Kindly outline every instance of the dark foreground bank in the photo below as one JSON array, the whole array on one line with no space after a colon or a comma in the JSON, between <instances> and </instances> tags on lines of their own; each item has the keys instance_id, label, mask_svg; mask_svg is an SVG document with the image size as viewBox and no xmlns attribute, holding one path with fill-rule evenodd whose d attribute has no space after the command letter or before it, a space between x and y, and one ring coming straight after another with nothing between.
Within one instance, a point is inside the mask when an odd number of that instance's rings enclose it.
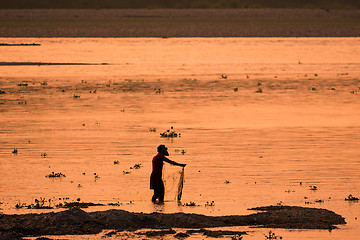
<instances>
[{"instance_id":1,"label":"dark foreground bank","mask_svg":"<svg viewBox=\"0 0 360 240\"><path fill-rule=\"evenodd\" d=\"M253 214L242 216L238 215L228 216L219 216L215 217L196 214L176 213L171 214L155 213L148 214L144 213L133 213L122 210L112 210L88 213L78 208L73 208L69 210L56 213L28 214L18 215L0 215L0 239L19 239L26 236L57 235L69 235L96 234L105 229L124 230L134 230L146 228L157 229L186 228L204 228L234 226L250 226L272 228L301 229L334 229L337 224L346 224L343 217L331 211L324 209L310 208L287 206L269 206L250 209L258 212Z\"/></svg>"},{"instance_id":2,"label":"dark foreground bank","mask_svg":"<svg viewBox=\"0 0 360 240\"><path fill-rule=\"evenodd\" d=\"M360 37L360 10L290 9L97 9L0 9L0 37Z\"/></svg>"}]
</instances>

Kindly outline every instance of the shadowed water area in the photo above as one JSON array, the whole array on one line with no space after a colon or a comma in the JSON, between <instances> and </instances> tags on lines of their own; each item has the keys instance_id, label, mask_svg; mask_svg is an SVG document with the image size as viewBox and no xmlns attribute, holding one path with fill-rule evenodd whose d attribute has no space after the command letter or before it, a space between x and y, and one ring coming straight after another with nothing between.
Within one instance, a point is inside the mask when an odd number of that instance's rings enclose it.
<instances>
[{"instance_id":1,"label":"shadowed water area","mask_svg":"<svg viewBox=\"0 0 360 240\"><path fill-rule=\"evenodd\" d=\"M360 17L360 10L296 9L284 9L251 8L247 9L0 9L0 37L359 37Z\"/></svg>"},{"instance_id":2,"label":"shadowed water area","mask_svg":"<svg viewBox=\"0 0 360 240\"><path fill-rule=\"evenodd\" d=\"M124 39L60 38L1 38L0 42L9 44L34 43L41 45L27 46L0 46L0 105L0 211L6 214L38 213L65 210L55 206L67 202L89 202L103 204L84 209L88 212L112 209L149 213L173 213L177 212L203 214L208 216L245 215L252 213L246 209L260 206L287 205L328 209L344 217L347 223L332 231L322 230L294 231L274 230L286 239L330 239L337 237L356 238L360 232L359 215L359 202L344 200L350 194L359 198L360 176L359 132L360 43L358 38L193 38L189 39L133 38ZM170 159L187 164L181 206L175 200L180 168L165 165L164 178L166 182L165 206L153 205L150 201L152 192L149 188L151 161L159 144L165 144L169 149ZM16 210L16 206L36 204L36 200L44 199L44 205L55 208L50 210L21 208ZM263 229L251 230L243 239L260 239L268 230ZM172 127L182 136L174 138L161 138L160 134ZM66 175L61 177L45 177L53 172ZM102 235L90 236L100 240ZM80 235L70 239L82 239Z\"/></svg>"}]
</instances>

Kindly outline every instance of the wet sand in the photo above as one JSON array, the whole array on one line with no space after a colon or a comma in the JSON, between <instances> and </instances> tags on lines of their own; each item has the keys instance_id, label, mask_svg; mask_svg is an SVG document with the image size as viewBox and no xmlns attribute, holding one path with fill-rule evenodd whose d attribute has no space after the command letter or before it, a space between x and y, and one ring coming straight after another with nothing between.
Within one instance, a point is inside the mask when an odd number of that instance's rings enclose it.
<instances>
[{"instance_id":1,"label":"wet sand","mask_svg":"<svg viewBox=\"0 0 360 240\"><path fill-rule=\"evenodd\" d=\"M280 9L135 9L110 9L92 10L88 9L66 10L61 9L49 10L0 10L0 37L359 37L360 17L360 10L348 10Z\"/></svg>"},{"instance_id":2,"label":"wet sand","mask_svg":"<svg viewBox=\"0 0 360 240\"><path fill-rule=\"evenodd\" d=\"M271 228L300 229L332 229L337 228L333 225L346 224L344 218L333 212L325 209L285 206L269 206L250 209L261 212L242 216L238 215L228 216L208 216L197 214L175 213L170 214L158 213L133 213L122 210L113 210L94 212L86 212L78 208L73 208L66 211L55 213L30 214L16 215L0 215L0 235L1 239L14 239L29 236L51 235L96 234L105 229L124 230L129 230L133 231L146 228L157 229L186 228L204 228L234 226L249 226ZM170 233L174 234L177 232L173 231ZM220 231L216 234L223 234Z\"/></svg>"}]
</instances>

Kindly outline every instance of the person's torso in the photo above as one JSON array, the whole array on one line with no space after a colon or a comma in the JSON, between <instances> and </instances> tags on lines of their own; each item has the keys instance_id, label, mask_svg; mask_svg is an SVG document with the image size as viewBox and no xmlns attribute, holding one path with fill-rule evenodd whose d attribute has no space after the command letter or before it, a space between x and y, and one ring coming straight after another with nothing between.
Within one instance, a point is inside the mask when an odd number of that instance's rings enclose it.
<instances>
[{"instance_id":1,"label":"person's torso","mask_svg":"<svg viewBox=\"0 0 360 240\"><path fill-rule=\"evenodd\" d=\"M162 177L163 161L165 157L163 156L165 155L159 154L155 156L152 161L152 165L153 169L152 174L153 172L154 177L160 178Z\"/></svg>"}]
</instances>

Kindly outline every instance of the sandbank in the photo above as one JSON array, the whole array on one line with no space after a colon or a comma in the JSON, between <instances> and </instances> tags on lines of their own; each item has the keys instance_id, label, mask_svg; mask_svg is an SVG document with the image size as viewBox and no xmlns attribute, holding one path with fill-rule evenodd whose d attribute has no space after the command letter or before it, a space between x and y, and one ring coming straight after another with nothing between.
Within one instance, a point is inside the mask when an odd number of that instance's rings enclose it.
<instances>
[{"instance_id":1,"label":"sandbank","mask_svg":"<svg viewBox=\"0 0 360 240\"><path fill-rule=\"evenodd\" d=\"M333 229L340 224L346 224L345 219L341 216L331 211L324 209L293 206L268 206L249 209L258 212L248 215L214 216L207 216L198 214L176 213L168 214L153 212L155 213L134 213L122 210L112 210L93 212L86 212L78 208L73 208L65 211L54 213L29 214L17 215L0 215L0 239L19 239L23 237L47 235L69 235L96 234L106 229L134 231L140 229L170 229L174 228L199 229L194 231L206 231L201 229L206 228L236 226L246 226L270 228L299 229Z\"/></svg>"}]
</instances>

